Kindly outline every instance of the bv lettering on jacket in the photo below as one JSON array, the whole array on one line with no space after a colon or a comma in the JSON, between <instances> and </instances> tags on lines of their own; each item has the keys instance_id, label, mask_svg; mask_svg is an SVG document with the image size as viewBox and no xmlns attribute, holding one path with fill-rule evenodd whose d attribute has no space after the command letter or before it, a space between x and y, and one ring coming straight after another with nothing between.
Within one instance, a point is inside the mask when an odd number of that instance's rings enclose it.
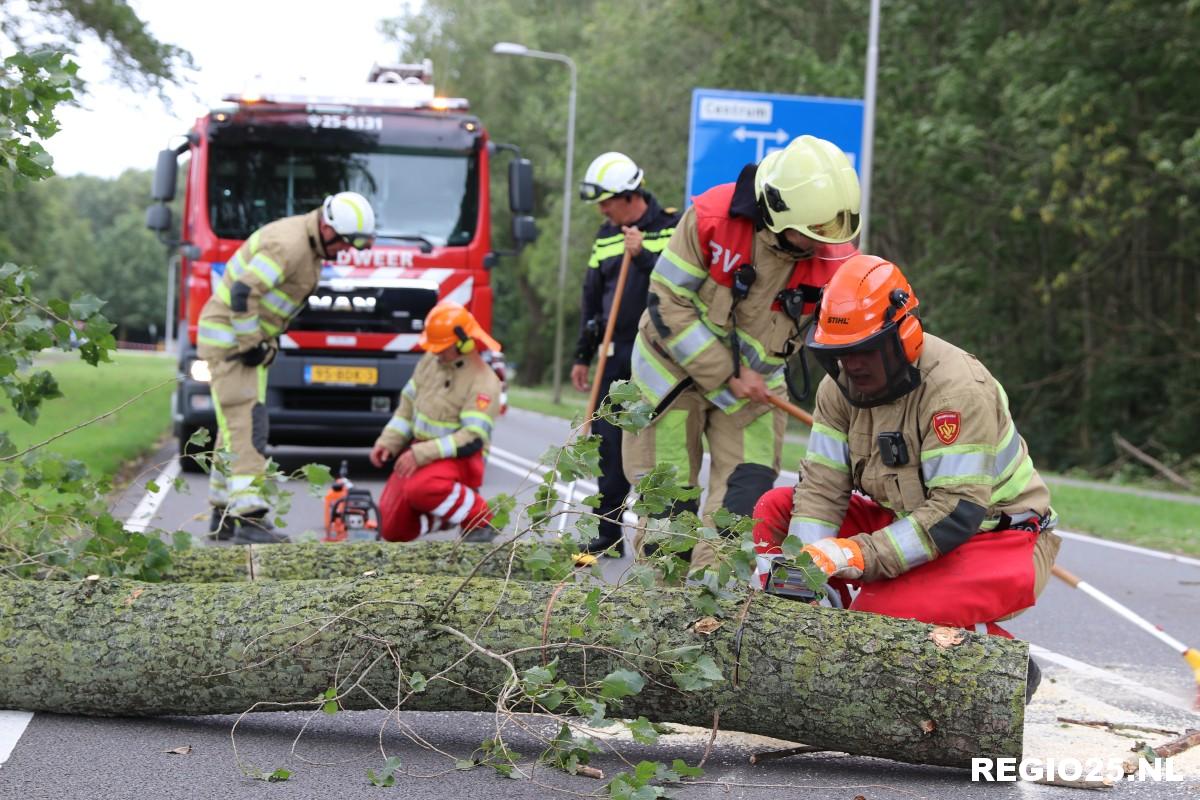
<instances>
[{"instance_id":1,"label":"bv lettering on jacket","mask_svg":"<svg viewBox=\"0 0 1200 800\"><path fill-rule=\"evenodd\" d=\"M714 241L710 241L709 246L713 253L711 263L714 267L720 265L723 272L728 273L736 267L742 254L734 252L730 249Z\"/></svg>"},{"instance_id":2,"label":"bv lettering on jacket","mask_svg":"<svg viewBox=\"0 0 1200 800\"><path fill-rule=\"evenodd\" d=\"M944 411L933 414L932 426L937 437L943 444L950 445L957 439L961 428L961 414L957 411Z\"/></svg>"}]
</instances>

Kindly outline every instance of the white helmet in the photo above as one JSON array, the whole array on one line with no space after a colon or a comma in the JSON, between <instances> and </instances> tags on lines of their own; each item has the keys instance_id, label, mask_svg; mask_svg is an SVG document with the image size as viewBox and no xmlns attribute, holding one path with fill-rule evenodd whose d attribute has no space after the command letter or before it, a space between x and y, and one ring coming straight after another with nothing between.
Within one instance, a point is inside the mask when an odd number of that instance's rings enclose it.
<instances>
[{"instance_id":1,"label":"white helmet","mask_svg":"<svg viewBox=\"0 0 1200 800\"><path fill-rule=\"evenodd\" d=\"M322 220L334 230L340 238L358 250L369 248L373 243L375 235L375 215L370 203L360 193L346 191L326 197L322 207Z\"/></svg>"},{"instance_id":2,"label":"white helmet","mask_svg":"<svg viewBox=\"0 0 1200 800\"><path fill-rule=\"evenodd\" d=\"M629 156L615 151L602 154L592 161L580 186L580 196L583 201L593 203L603 201L616 195L637 190L643 183L643 172Z\"/></svg>"}]
</instances>

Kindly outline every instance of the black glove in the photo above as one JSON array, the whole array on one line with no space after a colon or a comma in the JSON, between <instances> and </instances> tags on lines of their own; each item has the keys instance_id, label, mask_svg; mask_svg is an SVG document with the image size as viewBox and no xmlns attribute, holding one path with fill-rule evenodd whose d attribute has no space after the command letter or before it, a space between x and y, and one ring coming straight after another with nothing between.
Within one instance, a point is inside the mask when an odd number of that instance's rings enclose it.
<instances>
[{"instance_id":1,"label":"black glove","mask_svg":"<svg viewBox=\"0 0 1200 800\"><path fill-rule=\"evenodd\" d=\"M273 362L277 349L271 341L263 340L249 350L243 351L236 355L244 365L250 367L256 367L262 365L269 365Z\"/></svg>"}]
</instances>

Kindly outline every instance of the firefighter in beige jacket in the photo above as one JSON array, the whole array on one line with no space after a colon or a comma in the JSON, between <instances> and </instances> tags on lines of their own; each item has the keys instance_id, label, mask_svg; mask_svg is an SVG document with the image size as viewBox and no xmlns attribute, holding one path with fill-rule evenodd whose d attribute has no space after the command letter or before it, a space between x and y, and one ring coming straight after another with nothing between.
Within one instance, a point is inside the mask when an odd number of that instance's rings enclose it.
<instances>
[{"instance_id":1,"label":"firefighter in beige jacket","mask_svg":"<svg viewBox=\"0 0 1200 800\"><path fill-rule=\"evenodd\" d=\"M402 392L396 412L375 443L370 458L376 468L395 458L395 465L380 499L380 536L387 541L409 541L430 532L460 525L470 540L492 538L490 509L479 491L483 482L486 454L501 403L501 382L490 365L480 356L480 348L500 352L500 346L462 305L447 301L438 304L428 313L419 343L426 352Z\"/></svg>"},{"instance_id":2,"label":"firefighter in beige jacket","mask_svg":"<svg viewBox=\"0 0 1200 800\"><path fill-rule=\"evenodd\" d=\"M759 573L769 590L779 578L768 578L785 537L792 537L833 580L833 598L849 608L1009 636L997 623L1032 605L1048 580L1059 545L1049 494L1012 419L1003 388L971 354L924 332L914 312L919 301L898 268L879 257L860 255L847 262L826 288L808 346L828 373L818 391L812 431L799 485L767 492L755 509Z\"/></svg>"},{"instance_id":3,"label":"firefighter in beige jacket","mask_svg":"<svg viewBox=\"0 0 1200 800\"><path fill-rule=\"evenodd\" d=\"M768 405L768 396L785 393L784 360L799 344L799 331L811 312L816 294L855 248L849 243L857 235L860 196L857 177L846 156L832 143L804 135L757 164L746 167L735 183L718 186L699 196L684 215L653 269L646 313L642 317L632 357L633 380L654 409L650 427L624 436L623 459L628 480L634 484L657 465L675 466L680 484L697 486L706 438L711 459L705 518L720 507L749 516L757 499L772 486L779 472L785 417ZM713 547L700 541L690 556L693 570L715 561ZM700 508L693 500L666 510L662 517ZM641 553L643 536L638 535L634 546Z\"/></svg>"},{"instance_id":4,"label":"firefighter in beige jacket","mask_svg":"<svg viewBox=\"0 0 1200 800\"><path fill-rule=\"evenodd\" d=\"M198 329L198 356L206 361L211 375L211 392L218 425L215 462L210 473L209 499L213 509L210 529L218 539L251 542L288 541L266 520L268 506L259 488L266 466L265 450L268 438L268 418L265 406L266 372L278 349L278 339L318 284L323 260L349 248L365 249L372 244L375 230L374 212L364 197L351 191L327 197L320 209L272 222L252 234L231 258L200 315Z\"/></svg>"}]
</instances>

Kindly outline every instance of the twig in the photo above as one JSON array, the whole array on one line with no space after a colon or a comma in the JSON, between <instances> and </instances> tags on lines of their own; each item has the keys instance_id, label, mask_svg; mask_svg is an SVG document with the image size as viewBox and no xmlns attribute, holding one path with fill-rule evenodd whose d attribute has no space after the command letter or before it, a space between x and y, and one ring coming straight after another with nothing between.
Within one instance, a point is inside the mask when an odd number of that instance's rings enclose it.
<instances>
[{"instance_id":1,"label":"twig","mask_svg":"<svg viewBox=\"0 0 1200 800\"><path fill-rule=\"evenodd\" d=\"M697 765L698 768L702 768L711 754L714 742L719 729L720 710L716 709L713 713L713 723L711 733L703 754Z\"/></svg>"},{"instance_id":2,"label":"twig","mask_svg":"<svg viewBox=\"0 0 1200 800\"><path fill-rule=\"evenodd\" d=\"M100 415L62 431L39 443L32 445L24 450L9 456L0 457L0 463L16 460L27 454L43 447L75 431L104 419L118 412L147 394L157 390L168 384L175 383L177 378L173 377L146 389L112 409Z\"/></svg>"},{"instance_id":3,"label":"twig","mask_svg":"<svg viewBox=\"0 0 1200 800\"><path fill-rule=\"evenodd\" d=\"M1030 780L1026 782L1037 784L1048 785L1072 788L1097 790L1098 789L1111 789L1114 784L1113 780L1108 778L1100 779L1096 780L1083 778L1074 780L1056 777L1044 777L1034 780Z\"/></svg>"},{"instance_id":4,"label":"twig","mask_svg":"<svg viewBox=\"0 0 1200 800\"><path fill-rule=\"evenodd\" d=\"M1155 469L1174 483L1189 491L1193 491L1194 487L1188 480L1179 475L1161 462L1155 459L1133 445L1114 431L1112 435L1113 442L1120 448L1125 450L1140 461Z\"/></svg>"},{"instance_id":5,"label":"twig","mask_svg":"<svg viewBox=\"0 0 1200 800\"><path fill-rule=\"evenodd\" d=\"M1191 748L1200 745L1200 730L1189 730L1185 734L1153 748L1154 752L1158 757L1163 759L1174 756Z\"/></svg>"},{"instance_id":6,"label":"twig","mask_svg":"<svg viewBox=\"0 0 1200 800\"><path fill-rule=\"evenodd\" d=\"M778 750L761 752L752 754L749 759L749 763L753 765L767 761L776 760L796 755L815 752L825 752L820 748L803 745L796 747Z\"/></svg>"},{"instance_id":7,"label":"twig","mask_svg":"<svg viewBox=\"0 0 1200 800\"><path fill-rule=\"evenodd\" d=\"M1114 733L1120 730L1132 730L1150 733L1168 735L1178 735L1177 730L1132 724L1125 724L1115 723L1099 720L1074 719L1060 716L1055 718L1058 722L1083 726L1104 728Z\"/></svg>"}]
</instances>

